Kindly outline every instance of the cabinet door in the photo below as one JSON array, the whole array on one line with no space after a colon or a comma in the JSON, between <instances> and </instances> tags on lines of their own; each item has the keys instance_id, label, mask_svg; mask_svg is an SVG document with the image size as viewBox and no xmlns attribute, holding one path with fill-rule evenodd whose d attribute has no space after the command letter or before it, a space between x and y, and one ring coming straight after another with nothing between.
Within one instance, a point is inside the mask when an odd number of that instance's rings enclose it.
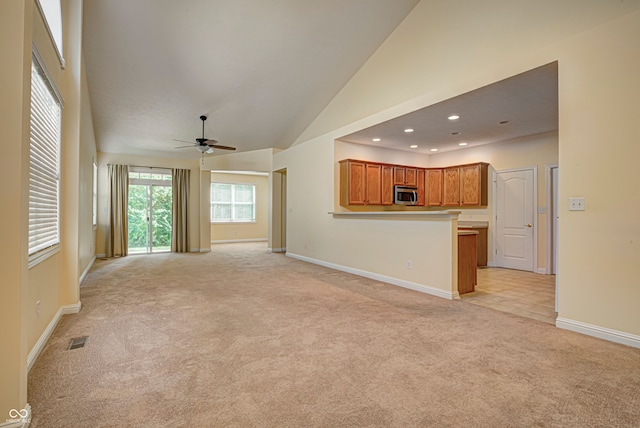
<instances>
[{"instance_id":1,"label":"cabinet door","mask_svg":"<svg viewBox=\"0 0 640 428\"><path fill-rule=\"evenodd\" d=\"M382 176L381 183L382 201L382 205L393 205L394 203L393 175L393 166L389 165L382 165Z\"/></svg>"},{"instance_id":2,"label":"cabinet door","mask_svg":"<svg viewBox=\"0 0 640 428\"><path fill-rule=\"evenodd\" d=\"M468 165L460 167L460 178L461 198L460 202L463 206L465 205L476 206L480 205L480 190L479 186L480 180L480 165Z\"/></svg>"},{"instance_id":3,"label":"cabinet door","mask_svg":"<svg viewBox=\"0 0 640 428\"><path fill-rule=\"evenodd\" d=\"M410 186L417 187L418 185L417 168L405 168L405 185Z\"/></svg>"},{"instance_id":4,"label":"cabinet door","mask_svg":"<svg viewBox=\"0 0 640 428\"><path fill-rule=\"evenodd\" d=\"M459 206L460 196L460 191L459 168L455 167L456 168L445 168L443 171L443 206Z\"/></svg>"},{"instance_id":5,"label":"cabinet door","mask_svg":"<svg viewBox=\"0 0 640 428\"><path fill-rule=\"evenodd\" d=\"M394 170L394 174L393 172L394 178L394 185L404 185L405 183L405 167L394 166L393 168Z\"/></svg>"},{"instance_id":6,"label":"cabinet door","mask_svg":"<svg viewBox=\"0 0 640 428\"><path fill-rule=\"evenodd\" d=\"M367 195L365 203L369 205L382 205L381 177L382 179L381 170L381 165L377 164L366 164L366 195Z\"/></svg>"},{"instance_id":7,"label":"cabinet door","mask_svg":"<svg viewBox=\"0 0 640 428\"><path fill-rule=\"evenodd\" d=\"M418 191L418 200L416 204L418 206L425 206L426 199L425 194L425 169L417 169L417 183L416 183Z\"/></svg>"},{"instance_id":8,"label":"cabinet door","mask_svg":"<svg viewBox=\"0 0 640 428\"><path fill-rule=\"evenodd\" d=\"M442 169L430 169L426 171L426 183L427 188L426 205L429 206L441 206L443 202L442 197L442 193L443 185L442 181L443 173Z\"/></svg>"},{"instance_id":9,"label":"cabinet door","mask_svg":"<svg viewBox=\"0 0 640 428\"><path fill-rule=\"evenodd\" d=\"M366 164L363 162L345 160L340 162L340 204L344 206L353 205L365 205L366 195Z\"/></svg>"}]
</instances>

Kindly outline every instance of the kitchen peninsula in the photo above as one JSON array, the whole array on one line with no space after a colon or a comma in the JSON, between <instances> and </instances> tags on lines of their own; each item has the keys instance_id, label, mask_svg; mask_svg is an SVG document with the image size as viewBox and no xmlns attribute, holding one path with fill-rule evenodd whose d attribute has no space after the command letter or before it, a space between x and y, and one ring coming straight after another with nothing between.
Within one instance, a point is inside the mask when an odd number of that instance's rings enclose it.
<instances>
[{"instance_id":1,"label":"kitchen peninsula","mask_svg":"<svg viewBox=\"0 0 640 428\"><path fill-rule=\"evenodd\" d=\"M356 234L365 237L356 244L360 266L353 269L340 269L340 266L328 264L331 267L445 298L450 299L458 298L461 293L472 291L476 280L476 250L475 246L477 231L458 230L458 217L461 211L374 211L358 212L328 212L334 219L340 221L339 227L349 234ZM471 236L464 241L464 252L460 255L459 236ZM375 263L381 253L385 255L383 262ZM463 280L463 290L459 290L459 279ZM366 232L375 229L377 237Z\"/></svg>"}]
</instances>

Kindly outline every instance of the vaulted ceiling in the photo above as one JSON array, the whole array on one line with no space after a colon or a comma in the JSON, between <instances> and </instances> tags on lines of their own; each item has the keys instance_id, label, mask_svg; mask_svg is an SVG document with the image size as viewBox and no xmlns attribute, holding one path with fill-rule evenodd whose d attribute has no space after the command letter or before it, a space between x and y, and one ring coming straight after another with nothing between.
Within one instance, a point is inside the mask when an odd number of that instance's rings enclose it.
<instances>
[{"instance_id":1,"label":"vaulted ceiling","mask_svg":"<svg viewBox=\"0 0 640 428\"><path fill-rule=\"evenodd\" d=\"M270 148L286 148L295 140L410 12L419 0L84 0L83 46L97 143L99 151L165 157L197 158L201 153L194 149L174 149L183 144L173 140L195 141L202 131L199 116L206 115L205 136L242 151Z\"/></svg>"}]
</instances>

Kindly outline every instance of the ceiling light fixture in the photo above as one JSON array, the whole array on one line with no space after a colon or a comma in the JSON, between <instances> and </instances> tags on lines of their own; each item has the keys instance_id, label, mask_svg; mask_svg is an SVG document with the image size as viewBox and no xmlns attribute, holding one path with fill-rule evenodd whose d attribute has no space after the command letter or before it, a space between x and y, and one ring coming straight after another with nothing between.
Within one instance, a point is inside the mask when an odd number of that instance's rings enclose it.
<instances>
[{"instance_id":1,"label":"ceiling light fixture","mask_svg":"<svg viewBox=\"0 0 640 428\"><path fill-rule=\"evenodd\" d=\"M418 148L418 145L411 145L410 148L414 149Z\"/></svg>"},{"instance_id":2,"label":"ceiling light fixture","mask_svg":"<svg viewBox=\"0 0 640 428\"><path fill-rule=\"evenodd\" d=\"M466 146L469 144L465 142L461 142L460 144L459 142L459 146Z\"/></svg>"},{"instance_id":3,"label":"ceiling light fixture","mask_svg":"<svg viewBox=\"0 0 640 428\"><path fill-rule=\"evenodd\" d=\"M381 138L373 138L372 141L375 142L380 142L381 140Z\"/></svg>"},{"instance_id":4,"label":"ceiling light fixture","mask_svg":"<svg viewBox=\"0 0 640 428\"><path fill-rule=\"evenodd\" d=\"M459 119L461 117L458 115L451 115L447 118L452 121L455 120Z\"/></svg>"},{"instance_id":5,"label":"ceiling light fixture","mask_svg":"<svg viewBox=\"0 0 640 428\"><path fill-rule=\"evenodd\" d=\"M437 148L433 148L429 150L432 152L436 152L439 150Z\"/></svg>"},{"instance_id":6,"label":"ceiling light fixture","mask_svg":"<svg viewBox=\"0 0 640 428\"><path fill-rule=\"evenodd\" d=\"M409 133L414 132L414 129L412 128L407 128L403 131L406 133Z\"/></svg>"}]
</instances>

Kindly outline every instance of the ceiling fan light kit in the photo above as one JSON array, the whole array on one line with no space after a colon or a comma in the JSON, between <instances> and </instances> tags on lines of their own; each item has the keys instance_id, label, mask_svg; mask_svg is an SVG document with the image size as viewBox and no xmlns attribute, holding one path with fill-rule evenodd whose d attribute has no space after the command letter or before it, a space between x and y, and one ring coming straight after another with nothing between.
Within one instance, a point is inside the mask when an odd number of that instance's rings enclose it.
<instances>
[{"instance_id":1,"label":"ceiling fan light kit","mask_svg":"<svg viewBox=\"0 0 640 428\"><path fill-rule=\"evenodd\" d=\"M203 115L199 117L202 122L202 138L196 138L196 143L189 146L184 146L176 147L176 149L183 148L194 147L200 151L203 154L201 155L214 153L214 149L229 150L234 151L237 149L234 147L224 146L216 144L218 142L212 139L208 139L204 137L204 124L207 118L208 117ZM180 140L173 140L176 141L182 141Z\"/></svg>"}]
</instances>

